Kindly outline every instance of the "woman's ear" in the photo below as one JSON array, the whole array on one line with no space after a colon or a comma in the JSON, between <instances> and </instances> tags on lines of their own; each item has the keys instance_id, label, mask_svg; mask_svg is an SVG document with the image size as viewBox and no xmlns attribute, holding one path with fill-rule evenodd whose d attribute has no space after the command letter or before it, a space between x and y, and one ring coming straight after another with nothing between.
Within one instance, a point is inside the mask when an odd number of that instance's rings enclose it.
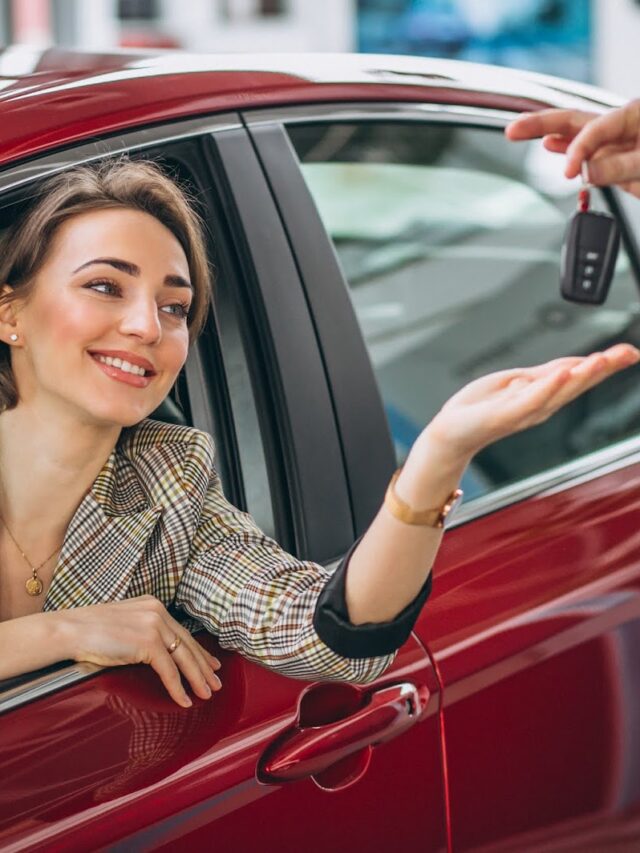
<instances>
[{"instance_id":1,"label":"woman's ear","mask_svg":"<svg viewBox=\"0 0 640 853\"><path fill-rule=\"evenodd\" d=\"M18 343L20 339L16 314L16 305L14 300L6 299L6 297L14 291L8 284L4 284L0 289L0 341L10 345L14 345Z\"/></svg>"}]
</instances>

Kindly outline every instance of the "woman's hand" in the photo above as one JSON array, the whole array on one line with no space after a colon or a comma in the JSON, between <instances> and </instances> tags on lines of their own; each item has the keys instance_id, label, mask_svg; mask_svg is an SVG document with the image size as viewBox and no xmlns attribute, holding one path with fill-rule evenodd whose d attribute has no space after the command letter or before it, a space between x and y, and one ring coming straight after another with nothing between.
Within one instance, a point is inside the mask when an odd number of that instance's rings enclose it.
<instances>
[{"instance_id":1,"label":"woman's hand","mask_svg":"<svg viewBox=\"0 0 640 853\"><path fill-rule=\"evenodd\" d=\"M446 460L466 462L482 448L504 437L545 421L564 405L614 373L640 360L640 351L628 344L618 344L603 352L583 357L560 358L535 367L507 370L484 376L470 383L449 399L418 439L414 447L418 456L421 443L437 447Z\"/></svg>"},{"instance_id":2,"label":"woman's hand","mask_svg":"<svg viewBox=\"0 0 640 853\"><path fill-rule=\"evenodd\" d=\"M629 344L619 344L603 352L584 357L561 358L536 367L507 370L485 376L470 383L449 399L415 442L395 484L396 495L415 510L437 510L457 486L472 456L490 443L544 421L564 405L617 371L640 361L640 352ZM397 617L414 599L424 584L440 545L443 530L425 525L410 525L401 521L384 505L352 553L345 582L345 595L350 618L353 623L387 622Z\"/></svg>"},{"instance_id":3,"label":"woman's hand","mask_svg":"<svg viewBox=\"0 0 640 853\"><path fill-rule=\"evenodd\" d=\"M214 671L220 669L221 663L202 647L185 628L172 618L162 603L153 596L145 595L127 600L58 611L63 623L62 628L73 659L108 666L142 663L148 664L156 671L171 697L181 706L188 707L193 704L182 686L181 673L198 696L205 700L222 687L221 683ZM172 653L167 650L177 638L180 642Z\"/></svg>"},{"instance_id":4,"label":"woman's hand","mask_svg":"<svg viewBox=\"0 0 640 853\"><path fill-rule=\"evenodd\" d=\"M578 110L552 109L523 114L506 127L507 138L516 141L542 137L544 146L550 151L567 155L565 174L570 179L580 174L582 162L588 162L589 180L598 186L616 185L640 198L640 100L636 100L602 115Z\"/></svg>"}]
</instances>

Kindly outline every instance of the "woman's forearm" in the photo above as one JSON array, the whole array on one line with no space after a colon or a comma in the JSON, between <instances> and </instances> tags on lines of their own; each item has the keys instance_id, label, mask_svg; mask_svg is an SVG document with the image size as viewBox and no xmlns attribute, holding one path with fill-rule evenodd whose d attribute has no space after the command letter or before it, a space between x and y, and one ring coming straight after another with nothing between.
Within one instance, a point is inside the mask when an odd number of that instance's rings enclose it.
<instances>
[{"instance_id":1,"label":"woman's forearm","mask_svg":"<svg viewBox=\"0 0 640 853\"><path fill-rule=\"evenodd\" d=\"M441 542L443 530L435 527L411 525L397 520L383 504L374 520L350 558L345 584L345 592L350 621L354 624L389 621L397 616L417 595L427 578ZM416 510L440 508L458 484L468 461L467 457L447 455L424 434L413 448L395 485L397 495Z\"/></svg>"},{"instance_id":2,"label":"woman's forearm","mask_svg":"<svg viewBox=\"0 0 640 853\"><path fill-rule=\"evenodd\" d=\"M4 651L0 657L0 680L27 673L69 658L70 654L66 632L59 630L61 623L61 612L53 612L38 613L0 622L0 647Z\"/></svg>"},{"instance_id":3,"label":"woman's forearm","mask_svg":"<svg viewBox=\"0 0 640 853\"><path fill-rule=\"evenodd\" d=\"M640 360L640 351L627 344L617 344L604 351L585 356L560 358L542 365L497 372L474 380L450 398L418 438L396 483L397 495L416 511L440 508L457 485L466 465L479 450L504 437L543 422L563 406L610 375ZM350 559L345 582L346 602L352 624L391 621L414 599L426 580L442 538L442 530L400 522L383 506Z\"/></svg>"}]
</instances>

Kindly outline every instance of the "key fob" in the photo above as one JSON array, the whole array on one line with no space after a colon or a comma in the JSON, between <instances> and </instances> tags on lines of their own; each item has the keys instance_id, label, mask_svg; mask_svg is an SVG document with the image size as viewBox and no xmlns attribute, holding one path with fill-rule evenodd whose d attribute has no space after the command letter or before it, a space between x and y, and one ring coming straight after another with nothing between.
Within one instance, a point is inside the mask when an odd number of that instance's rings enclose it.
<instances>
[{"instance_id":1,"label":"key fob","mask_svg":"<svg viewBox=\"0 0 640 853\"><path fill-rule=\"evenodd\" d=\"M601 304L605 301L613 277L620 241L619 228L616 219L605 213L579 210L571 218L566 233L562 251L561 272L561 293L564 299L574 302L590 304Z\"/></svg>"}]
</instances>

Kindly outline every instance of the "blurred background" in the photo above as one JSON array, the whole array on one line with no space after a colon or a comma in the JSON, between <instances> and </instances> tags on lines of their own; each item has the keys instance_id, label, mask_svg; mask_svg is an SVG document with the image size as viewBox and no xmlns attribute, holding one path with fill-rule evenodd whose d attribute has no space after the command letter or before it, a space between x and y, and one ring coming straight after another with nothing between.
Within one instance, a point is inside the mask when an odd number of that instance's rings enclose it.
<instances>
[{"instance_id":1,"label":"blurred background","mask_svg":"<svg viewBox=\"0 0 640 853\"><path fill-rule=\"evenodd\" d=\"M54 45L100 51L121 47L184 49L199 52L282 52L315 51L413 54L473 60L550 73L603 86L623 95L637 95L640 78L640 0L187 0L5 0L0 0L0 43L11 48L9 56L29 71L42 49Z\"/></svg>"}]
</instances>

